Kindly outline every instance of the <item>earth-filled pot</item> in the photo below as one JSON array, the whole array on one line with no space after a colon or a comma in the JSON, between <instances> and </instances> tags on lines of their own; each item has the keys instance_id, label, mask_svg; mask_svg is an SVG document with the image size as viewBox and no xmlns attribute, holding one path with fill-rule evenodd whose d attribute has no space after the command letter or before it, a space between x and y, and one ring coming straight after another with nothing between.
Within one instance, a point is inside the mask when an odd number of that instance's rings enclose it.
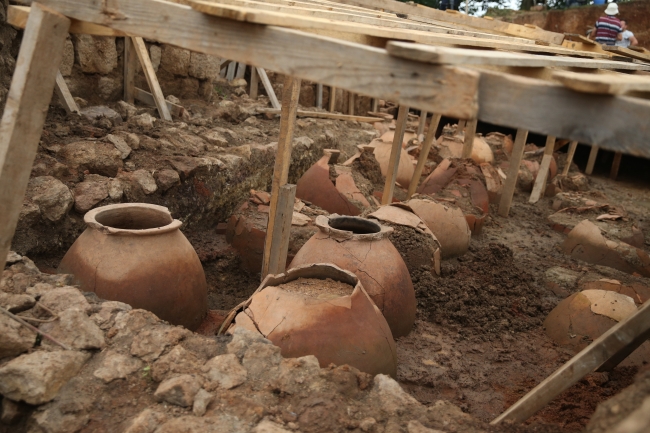
<instances>
[{"instance_id":1,"label":"earth-filled pot","mask_svg":"<svg viewBox=\"0 0 650 433\"><path fill-rule=\"evenodd\" d=\"M323 368L332 363L338 365L347 364L369 374L386 374L396 377L396 348L390 329L385 319L354 274L330 264L312 264L291 269L283 274L267 276L257 292L251 297L249 305L235 317L235 326L259 333L281 348L282 357L295 358L313 354ZM327 288L334 282L345 283L339 284L336 291ZM308 285L304 290L300 289L301 281ZM291 290L287 285L293 282Z\"/></svg>"},{"instance_id":2,"label":"earth-filled pot","mask_svg":"<svg viewBox=\"0 0 650 433\"><path fill-rule=\"evenodd\" d=\"M57 272L73 275L75 281L84 291L95 292L100 298L124 302L135 308L149 310L165 321L194 330L199 326L207 311L207 286L204 272L198 256L189 242L179 229L183 223L174 219L167 208L151 204L136 203L110 205L94 209L85 214L84 220L88 227L66 253Z\"/></svg>"},{"instance_id":3,"label":"earth-filled pot","mask_svg":"<svg viewBox=\"0 0 650 433\"><path fill-rule=\"evenodd\" d=\"M416 303L415 294L410 275L402 257L387 237L394 229L379 224L375 221L357 217L343 217L335 214L328 217L324 216L317 217L315 223L319 229L298 252L291 263L290 268L315 263L330 263L352 272L358 277L369 296L375 303L386 319L394 337L406 336L412 328L415 319Z\"/></svg>"}]
</instances>

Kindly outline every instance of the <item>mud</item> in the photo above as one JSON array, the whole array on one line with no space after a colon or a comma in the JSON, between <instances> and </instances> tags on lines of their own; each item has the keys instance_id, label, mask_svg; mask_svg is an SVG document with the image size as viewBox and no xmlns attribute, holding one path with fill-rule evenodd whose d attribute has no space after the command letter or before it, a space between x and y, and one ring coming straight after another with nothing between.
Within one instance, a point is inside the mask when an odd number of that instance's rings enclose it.
<instances>
[{"instance_id":1,"label":"mud","mask_svg":"<svg viewBox=\"0 0 650 433\"><path fill-rule=\"evenodd\" d=\"M350 295L354 289L354 287L346 283L335 281L329 278L323 280L310 278L297 278L299 279L277 286L281 289L289 292L303 295L310 298L325 299L330 299Z\"/></svg>"}]
</instances>

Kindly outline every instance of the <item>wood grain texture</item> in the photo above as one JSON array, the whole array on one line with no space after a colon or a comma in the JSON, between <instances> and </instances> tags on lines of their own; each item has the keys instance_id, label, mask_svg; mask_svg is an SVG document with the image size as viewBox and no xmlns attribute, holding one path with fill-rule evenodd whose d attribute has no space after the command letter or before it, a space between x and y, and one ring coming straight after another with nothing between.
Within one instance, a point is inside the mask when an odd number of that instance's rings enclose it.
<instances>
[{"instance_id":1,"label":"wood grain texture","mask_svg":"<svg viewBox=\"0 0 650 433\"><path fill-rule=\"evenodd\" d=\"M465 129L464 140L461 157L464 158L470 158L472 153L474 140L478 121L477 119L467 121Z\"/></svg>"},{"instance_id":2,"label":"wood grain texture","mask_svg":"<svg viewBox=\"0 0 650 433\"><path fill-rule=\"evenodd\" d=\"M74 34L85 34L97 36L127 36L124 32L107 27L91 23L71 19L71 24L69 29L69 33ZM7 23L17 28L24 29L30 12L30 7L24 6L9 5L7 9Z\"/></svg>"},{"instance_id":3,"label":"wood grain texture","mask_svg":"<svg viewBox=\"0 0 650 433\"><path fill-rule=\"evenodd\" d=\"M564 176L568 175L569 170L573 160L578 143L577 141L572 141L569 146L567 154L566 163L564 169L563 167L562 175Z\"/></svg>"},{"instance_id":4,"label":"wood grain texture","mask_svg":"<svg viewBox=\"0 0 650 433\"><path fill-rule=\"evenodd\" d=\"M55 87L55 91L60 101L67 113L79 113L80 111L60 71L57 72Z\"/></svg>"},{"instance_id":5,"label":"wood grain texture","mask_svg":"<svg viewBox=\"0 0 650 433\"><path fill-rule=\"evenodd\" d=\"M518 177L519 169L522 161L528 133L528 131L523 129L518 129L516 134L510 159L509 166L502 192L498 210L498 214L503 217L507 217L511 206Z\"/></svg>"},{"instance_id":6,"label":"wood grain texture","mask_svg":"<svg viewBox=\"0 0 650 433\"><path fill-rule=\"evenodd\" d=\"M618 95L630 92L650 92L650 77L645 76L620 74L616 75L610 74L596 74L580 73L565 71L556 71L552 74L554 79L570 89L581 92L597 94Z\"/></svg>"},{"instance_id":7,"label":"wood grain texture","mask_svg":"<svg viewBox=\"0 0 650 433\"><path fill-rule=\"evenodd\" d=\"M64 46L70 24L70 20L60 14L38 4L34 4L27 20L23 37L0 126L0 258L3 270L19 217L33 162L35 158L50 100L52 96L58 71L63 55Z\"/></svg>"},{"instance_id":8,"label":"wood grain texture","mask_svg":"<svg viewBox=\"0 0 650 433\"><path fill-rule=\"evenodd\" d=\"M610 171L610 178L614 180L617 178L620 167L620 165L622 157L622 153L620 152L615 152L614 158L612 164Z\"/></svg>"},{"instance_id":9,"label":"wood grain texture","mask_svg":"<svg viewBox=\"0 0 650 433\"><path fill-rule=\"evenodd\" d=\"M386 179L381 201L382 206L392 203L392 201L396 179L398 171L401 151L408 117L409 107L401 105L398 111L398 117L395 124L394 138L393 141L388 165Z\"/></svg>"},{"instance_id":10,"label":"wood grain texture","mask_svg":"<svg viewBox=\"0 0 650 433\"><path fill-rule=\"evenodd\" d=\"M627 48L616 46L604 46L604 44L601 48L606 51L615 54L625 56L644 61L645 62L650 62L650 55L642 51L632 50Z\"/></svg>"},{"instance_id":11,"label":"wood grain texture","mask_svg":"<svg viewBox=\"0 0 650 433\"><path fill-rule=\"evenodd\" d=\"M552 136L548 136L546 140L542 161L529 199L529 203L536 203L542 196L545 190L548 178L550 166L553 156L556 138Z\"/></svg>"},{"instance_id":12,"label":"wood grain texture","mask_svg":"<svg viewBox=\"0 0 650 433\"><path fill-rule=\"evenodd\" d=\"M166 102L159 83L149 56L149 54L142 37L130 37L132 42L150 90L154 98L154 101L161 119L168 121L173 120L167 107Z\"/></svg>"},{"instance_id":13,"label":"wood grain texture","mask_svg":"<svg viewBox=\"0 0 650 433\"><path fill-rule=\"evenodd\" d=\"M599 149L599 147L595 145L594 144L591 148L590 153L588 159L587 165L585 170L585 174L590 175L594 172L593 171L597 157Z\"/></svg>"},{"instance_id":14,"label":"wood grain texture","mask_svg":"<svg viewBox=\"0 0 650 433\"><path fill-rule=\"evenodd\" d=\"M280 109L281 105L277 98L277 97L273 88L266 72L263 68L257 68L257 73L271 103L271 104L274 109Z\"/></svg>"},{"instance_id":15,"label":"wood grain texture","mask_svg":"<svg viewBox=\"0 0 650 433\"><path fill-rule=\"evenodd\" d=\"M275 275L285 272L288 253L292 220L294 209L296 189L296 185L285 184L279 188L276 211L273 220L274 227L267 227L267 233L273 233L270 240L271 246L268 255L268 264L266 255L264 258L263 265L262 279L268 274ZM268 235L266 241L270 241Z\"/></svg>"},{"instance_id":16,"label":"wood grain texture","mask_svg":"<svg viewBox=\"0 0 650 433\"><path fill-rule=\"evenodd\" d=\"M251 77L250 88L249 97L254 100L258 99L259 87L259 76L256 67L251 67Z\"/></svg>"},{"instance_id":17,"label":"wood grain texture","mask_svg":"<svg viewBox=\"0 0 650 433\"><path fill-rule=\"evenodd\" d=\"M135 78L138 62L138 58L135 47L130 37L124 37L124 59L123 64L124 87L123 98L126 103L134 104L135 96Z\"/></svg>"},{"instance_id":18,"label":"wood grain texture","mask_svg":"<svg viewBox=\"0 0 650 433\"><path fill-rule=\"evenodd\" d=\"M337 91L336 87L330 87L329 109L328 111L331 113L335 112L336 96Z\"/></svg>"},{"instance_id":19,"label":"wood grain texture","mask_svg":"<svg viewBox=\"0 0 650 433\"><path fill-rule=\"evenodd\" d=\"M434 114L430 123L427 135L421 149L417 164L415 168L413 176L407 192L407 199L410 199L417 189L425 165L427 161L430 150L435 139L435 134L442 116L439 114Z\"/></svg>"}]
</instances>

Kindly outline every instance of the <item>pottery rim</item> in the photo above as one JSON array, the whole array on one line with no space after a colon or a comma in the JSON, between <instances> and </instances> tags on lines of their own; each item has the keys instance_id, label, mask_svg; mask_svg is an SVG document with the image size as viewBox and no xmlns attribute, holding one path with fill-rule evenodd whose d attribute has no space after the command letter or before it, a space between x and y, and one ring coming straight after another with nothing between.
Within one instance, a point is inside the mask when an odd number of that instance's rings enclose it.
<instances>
[{"instance_id":1,"label":"pottery rim","mask_svg":"<svg viewBox=\"0 0 650 433\"><path fill-rule=\"evenodd\" d=\"M103 206L87 212L84 217L84 221L88 227L108 235L129 236L147 236L168 233L177 230L182 226L182 222L173 218L167 207L143 203L126 203Z\"/></svg>"},{"instance_id":2,"label":"pottery rim","mask_svg":"<svg viewBox=\"0 0 650 433\"><path fill-rule=\"evenodd\" d=\"M352 216L341 216L337 214L332 214L328 216L321 215L316 218L315 224L321 232L325 233L336 239L346 240L351 239L364 241L370 241L384 239L395 230L391 227L382 225L372 220L364 218ZM354 231L355 228L362 228L361 232Z\"/></svg>"}]
</instances>

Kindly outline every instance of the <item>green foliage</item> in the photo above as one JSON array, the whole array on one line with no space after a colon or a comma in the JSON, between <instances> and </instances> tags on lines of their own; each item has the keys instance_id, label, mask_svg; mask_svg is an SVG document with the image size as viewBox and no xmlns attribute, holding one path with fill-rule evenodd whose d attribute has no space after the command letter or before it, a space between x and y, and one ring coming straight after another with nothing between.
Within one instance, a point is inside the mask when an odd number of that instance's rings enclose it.
<instances>
[{"instance_id":1,"label":"green foliage","mask_svg":"<svg viewBox=\"0 0 650 433\"><path fill-rule=\"evenodd\" d=\"M469 0L469 15L477 15L482 16L487 12L488 8L501 9L507 8L510 4L510 0ZM440 0L398 0L404 2L411 2L434 8L438 8L439 6ZM465 12L465 1L459 0L461 2L458 11Z\"/></svg>"}]
</instances>

